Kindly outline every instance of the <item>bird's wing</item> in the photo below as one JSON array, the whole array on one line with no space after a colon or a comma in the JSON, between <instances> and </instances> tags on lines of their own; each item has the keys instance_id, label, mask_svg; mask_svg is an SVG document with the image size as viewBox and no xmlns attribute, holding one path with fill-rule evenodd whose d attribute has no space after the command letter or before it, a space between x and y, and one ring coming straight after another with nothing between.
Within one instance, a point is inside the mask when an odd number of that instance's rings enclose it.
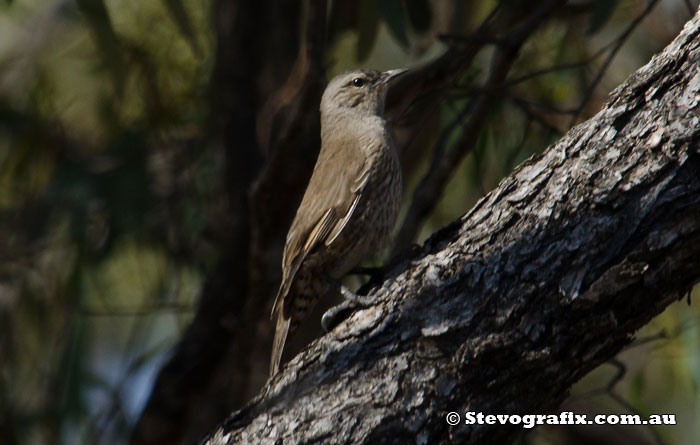
<instances>
[{"instance_id":1,"label":"bird's wing","mask_svg":"<svg viewBox=\"0 0 700 445\"><path fill-rule=\"evenodd\" d=\"M283 280L272 308L271 318L273 318L275 313L278 309L278 305L282 304L282 300L285 300L282 309L286 319L288 318L289 308L292 303L284 298L288 293L294 278L307 254L320 242L326 238L331 230L336 224L338 220L337 214L334 208L330 208L324 214L311 231L303 245L300 248L297 244L305 238L297 237L294 230L290 230L285 248L283 259ZM297 252L293 258L289 258L290 252Z\"/></svg>"},{"instance_id":2,"label":"bird's wing","mask_svg":"<svg viewBox=\"0 0 700 445\"><path fill-rule=\"evenodd\" d=\"M360 149L357 138L333 140L329 145L329 149L321 151L301 204L290 229L286 240L283 258L283 280L273 305L271 319L280 308L286 317L293 302L286 297L298 271L309 252L322 245L329 246L344 229L355 210L369 177L370 167L369 162L365 160ZM349 170L349 166L358 166Z\"/></svg>"},{"instance_id":3,"label":"bird's wing","mask_svg":"<svg viewBox=\"0 0 700 445\"><path fill-rule=\"evenodd\" d=\"M282 313L278 313L271 357L269 372L270 376L274 376L278 372L286 340L291 324L291 320L288 318L285 319Z\"/></svg>"},{"instance_id":4,"label":"bird's wing","mask_svg":"<svg viewBox=\"0 0 700 445\"><path fill-rule=\"evenodd\" d=\"M335 240L345 227L352 216L362 195L363 190L369 179L370 166L369 162L365 162L358 178L355 180L351 190L354 195L351 206L342 218L338 221L326 240L325 241L325 246L330 246Z\"/></svg>"},{"instance_id":5,"label":"bird's wing","mask_svg":"<svg viewBox=\"0 0 700 445\"><path fill-rule=\"evenodd\" d=\"M293 225L288 235L283 258L283 280L272 308L271 319L277 314L277 320L270 364L270 376L278 372L286 339L291 325L290 313L293 299L288 297L289 290L299 269L307 254L320 242L322 243L338 220L337 215L334 208L329 208L311 231L304 244L299 248L298 243L304 239L296 235ZM299 252L289 263L290 252Z\"/></svg>"}]
</instances>

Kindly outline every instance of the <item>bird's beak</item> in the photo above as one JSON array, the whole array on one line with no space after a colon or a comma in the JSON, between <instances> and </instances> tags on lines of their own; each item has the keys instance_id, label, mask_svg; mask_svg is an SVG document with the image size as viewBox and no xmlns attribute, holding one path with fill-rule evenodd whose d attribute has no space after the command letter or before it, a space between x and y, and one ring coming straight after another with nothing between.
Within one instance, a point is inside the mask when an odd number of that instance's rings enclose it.
<instances>
[{"instance_id":1,"label":"bird's beak","mask_svg":"<svg viewBox=\"0 0 700 445\"><path fill-rule=\"evenodd\" d=\"M403 68L401 69L396 69L387 71L382 73L380 80L380 83L385 84L389 83L390 82L394 79L402 75L408 71L408 69Z\"/></svg>"}]
</instances>

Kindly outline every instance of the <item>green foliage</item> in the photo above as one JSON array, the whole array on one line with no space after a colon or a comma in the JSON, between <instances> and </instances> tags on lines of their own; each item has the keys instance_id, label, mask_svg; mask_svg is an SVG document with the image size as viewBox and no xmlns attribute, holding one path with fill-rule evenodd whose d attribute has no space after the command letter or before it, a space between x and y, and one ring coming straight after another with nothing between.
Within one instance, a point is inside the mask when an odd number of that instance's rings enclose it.
<instances>
[{"instance_id":1,"label":"green foliage","mask_svg":"<svg viewBox=\"0 0 700 445\"><path fill-rule=\"evenodd\" d=\"M84 0L57 3L26 0L4 0L0 13L0 320L5 328L0 338L0 410L11 425L0 431L2 443L119 443L125 441L143 403L143 387L191 319L201 289L225 245L229 221L223 215L228 202L222 143L211 130L222 117L209 115L219 91L210 91L217 47L215 26L226 26L226 21L213 19L210 1L166 0L161 2ZM566 131L601 60L593 56L640 12L631 1L600 1L590 2L590 9L581 16L553 20L525 45L510 74L508 87L491 109L471 154L462 160L433 213L421 227L420 241L439 227L459 217L518 163L543 149ZM493 1L363 0L356 2L334 2L329 14L328 74L360 64L382 69L420 65L441 56L453 42L437 36L465 37L497 3ZM697 306L670 310L657 323L672 333L682 324L683 332L663 340L659 349L668 353L659 369L650 371L643 364L660 353L656 350L623 357L632 370L619 391L641 412L676 411L696 400L700 378ZM462 129L460 115L471 102L488 73L493 46L486 45L450 91L427 91L413 107L434 106L430 121L410 122L404 127L420 128L407 159L406 207L439 145L445 151L454 148ZM591 97L583 116L599 107L616 80L646 62L649 54L667 43L653 26L671 21L662 13L638 32L645 37L623 46L620 55ZM663 431L664 438L690 437L697 442L700 436L682 428ZM250 42L250 50L264 66L272 56ZM598 386L610 376L592 376ZM501 8L517 7L515 1L502 3ZM266 17L250 17L262 26ZM586 60L583 67L565 67ZM255 81L263 85L271 75ZM584 391L596 385L584 383Z\"/></svg>"},{"instance_id":2,"label":"green foliage","mask_svg":"<svg viewBox=\"0 0 700 445\"><path fill-rule=\"evenodd\" d=\"M593 13L592 13L587 31L589 34L593 34L600 30L610 19L618 5L618 0L599 0L594 3Z\"/></svg>"},{"instance_id":3,"label":"green foliage","mask_svg":"<svg viewBox=\"0 0 700 445\"><path fill-rule=\"evenodd\" d=\"M77 2L80 9L93 32L99 49L99 54L105 64L109 69L112 75L116 92L118 96L122 96L125 82L124 63L119 40L112 26L105 4L100 0L78 0Z\"/></svg>"},{"instance_id":4,"label":"green foliage","mask_svg":"<svg viewBox=\"0 0 700 445\"><path fill-rule=\"evenodd\" d=\"M373 48L377 37L379 24L379 16L378 11L374 6L376 2L372 0L361 0L358 13L359 14L358 23L358 34L356 59L359 61L365 61Z\"/></svg>"},{"instance_id":5,"label":"green foliage","mask_svg":"<svg viewBox=\"0 0 700 445\"><path fill-rule=\"evenodd\" d=\"M404 16L404 11L402 3L400 0L377 0L377 6L381 15L391 32L394 38L404 47L408 46L408 38Z\"/></svg>"},{"instance_id":6,"label":"green foliage","mask_svg":"<svg viewBox=\"0 0 700 445\"><path fill-rule=\"evenodd\" d=\"M166 6L178 27L179 30L184 37L186 37L191 47L194 54L200 55L201 52L193 26L183 3L181 0L164 0Z\"/></svg>"},{"instance_id":7,"label":"green foliage","mask_svg":"<svg viewBox=\"0 0 700 445\"><path fill-rule=\"evenodd\" d=\"M428 31L430 27L432 19L432 12L428 0L405 0L405 5L408 18L414 30L419 33Z\"/></svg>"}]
</instances>

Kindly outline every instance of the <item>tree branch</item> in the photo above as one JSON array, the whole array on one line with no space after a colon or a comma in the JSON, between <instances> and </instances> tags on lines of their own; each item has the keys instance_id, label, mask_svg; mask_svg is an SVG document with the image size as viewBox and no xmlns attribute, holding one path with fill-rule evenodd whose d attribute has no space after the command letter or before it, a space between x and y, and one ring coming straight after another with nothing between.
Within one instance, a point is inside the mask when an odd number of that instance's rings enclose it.
<instances>
[{"instance_id":1,"label":"tree branch","mask_svg":"<svg viewBox=\"0 0 700 445\"><path fill-rule=\"evenodd\" d=\"M450 150L444 153L440 149L435 152L429 170L414 191L412 202L405 216L395 240L392 253L393 256L405 249L414 239L424 219L434 208L444 188L462 159L472 150L476 143L477 135L488 115L488 112L497 96L489 90L503 84L522 46L529 37L547 18L551 14L565 2L558 0L551 0L541 4L508 36L498 45L492 60L489 75L482 92L476 96L470 106L470 114L464 125L459 139Z\"/></svg>"},{"instance_id":2,"label":"tree branch","mask_svg":"<svg viewBox=\"0 0 700 445\"><path fill-rule=\"evenodd\" d=\"M377 304L358 311L296 357L243 409L233 414L205 443L271 443L282 438L285 442L364 443L448 442L505 443L522 431L518 426L448 425L443 418L448 411L511 414L540 413L557 409L572 384L630 342L635 331L678 298L700 278L700 124L700 13L688 24L674 42L612 93L610 101L595 117L574 128L541 156L528 159L463 217L434 234L419 251L395 266L382 286L372 291Z\"/></svg>"}]
</instances>

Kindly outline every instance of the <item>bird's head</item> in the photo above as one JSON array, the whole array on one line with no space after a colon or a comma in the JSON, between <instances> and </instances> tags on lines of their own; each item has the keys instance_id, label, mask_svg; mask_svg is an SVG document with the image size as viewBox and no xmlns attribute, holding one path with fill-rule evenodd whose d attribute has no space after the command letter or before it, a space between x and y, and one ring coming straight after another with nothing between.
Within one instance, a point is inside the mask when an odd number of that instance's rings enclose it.
<instances>
[{"instance_id":1,"label":"bird's head","mask_svg":"<svg viewBox=\"0 0 700 445\"><path fill-rule=\"evenodd\" d=\"M397 69L384 72L362 69L355 69L340 74L333 78L325 89L321 102L320 113L327 115L349 111L364 114L371 114L382 115L384 111L384 105L389 83L394 79L406 72L406 69Z\"/></svg>"}]
</instances>

